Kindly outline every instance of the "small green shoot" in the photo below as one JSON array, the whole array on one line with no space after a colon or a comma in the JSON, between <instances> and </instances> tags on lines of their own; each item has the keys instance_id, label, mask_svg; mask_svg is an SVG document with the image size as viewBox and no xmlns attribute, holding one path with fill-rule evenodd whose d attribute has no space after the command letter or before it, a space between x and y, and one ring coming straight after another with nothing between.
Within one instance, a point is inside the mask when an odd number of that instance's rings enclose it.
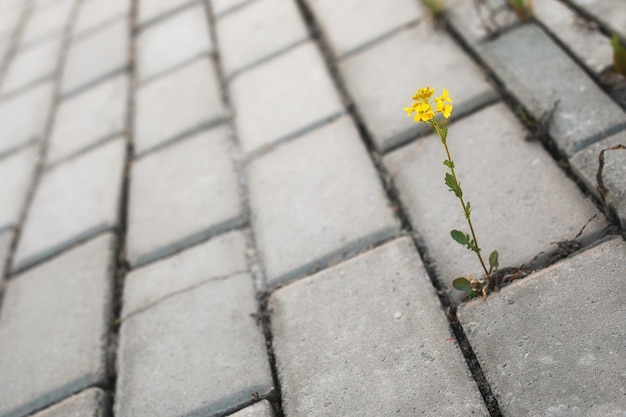
<instances>
[{"instance_id":1,"label":"small green shoot","mask_svg":"<svg viewBox=\"0 0 626 417\"><path fill-rule=\"evenodd\" d=\"M438 18L442 16L444 11L444 0L422 0L422 2L426 8L430 11L435 18Z\"/></svg>"},{"instance_id":2,"label":"small green shoot","mask_svg":"<svg viewBox=\"0 0 626 417\"><path fill-rule=\"evenodd\" d=\"M506 0L513 8L518 17L524 22L527 22L532 19L533 15L532 6L532 0Z\"/></svg>"},{"instance_id":3,"label":"small green shoot","mask_svg":"<svg viewBox=\"0 0 626 417\"><path fill-rule=\"evenodd\" d=\"M626 76L626 48L620 41L618 35L614 33L612 37L613 57L613 63L615 72Z\"/></svg>"}]
</instances>

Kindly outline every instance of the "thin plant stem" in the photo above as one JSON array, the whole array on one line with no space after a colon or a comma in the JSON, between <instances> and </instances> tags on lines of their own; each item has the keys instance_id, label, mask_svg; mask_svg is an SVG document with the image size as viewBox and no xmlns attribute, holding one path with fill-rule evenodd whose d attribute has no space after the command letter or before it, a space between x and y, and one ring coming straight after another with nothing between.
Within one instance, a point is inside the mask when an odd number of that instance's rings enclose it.
<instances>
[{"instance_id":1,"label":"thin plant stem","mask_svg":"<svg viewBox=\"0 0 626 417\"><path fill-rule=\"evenodd\" d=\"M480 253L480 247L478 243L472 222L464 200L462 196L457 196L460 201L464 213L469 226L472 237L476 248L475 252L484 271L490 283L491 283L491 277L492 267L488 271ZM447 144L447 140L438 122L435 117L432 123L440 137L446 153L448 161L453 161ZM460 187L460 184L456 176L454 167L450 166L449 168L456 184Z\"/></svg>"}]
</instances>

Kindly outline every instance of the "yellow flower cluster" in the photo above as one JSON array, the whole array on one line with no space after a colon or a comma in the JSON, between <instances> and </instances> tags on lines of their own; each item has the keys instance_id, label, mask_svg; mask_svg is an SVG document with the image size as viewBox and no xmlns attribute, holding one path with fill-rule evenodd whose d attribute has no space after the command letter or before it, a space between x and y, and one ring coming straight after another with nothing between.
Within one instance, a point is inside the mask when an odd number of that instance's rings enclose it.
<instances>
[{"instance_id":1,"label":"yellow flower cluster","mask_svg":"<svg viewBox=\"0 0 626 417\"><path fill-rule=\"evenodd\" d=\"M427 86L420 89L414 94L412 98L414 101L410 107L405 107L404 109L407 113L407 117L411 117L414 113L414 121L419 122L427 122L435 118L435 113L442 113L445 118L449 118L453 108L452 104L452 100L449 96L449 92L444 88L441 96L437 97L431 102L430 99L434 93L434 89ZM433 101L435 104L435 109L432 108Z\"/></svg>"}]
</instances>

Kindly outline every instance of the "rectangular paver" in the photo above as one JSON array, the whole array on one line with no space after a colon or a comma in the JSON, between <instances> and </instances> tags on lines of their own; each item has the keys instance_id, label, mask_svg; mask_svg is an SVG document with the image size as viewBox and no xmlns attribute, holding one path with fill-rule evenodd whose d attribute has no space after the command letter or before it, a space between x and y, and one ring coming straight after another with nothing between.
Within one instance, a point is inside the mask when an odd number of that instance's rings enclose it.
<instances>
[{"instance_id":1,"label":"rectangular paver","mask_svg":"<svg viewBox=\"0 0 626 417\"><path fill-rule=\"evenodd\" d=\"M138 24L143 25L148 24L165 17L189 6L201 2L200 0L138 0Z\"/></svg>"},{"instance_id":2,"label":"rectangular paver","mask_svg":"<svg viewBox=\"0 0 626 417\"><path fill-rule=\"evenodd\" d=\"M336 57L341 57L359 48L372 43L394 31L412 22L416 21L425 14L424 8L419 1L405 0L396 0L389 2L374 0L307 0Z\"/></svg>"},{"instance_id":3,"label":"rectangular paver","mask_svg":"<svg viewBox=\"0 0 626 417\"><path fill-rule=\"evenodd\" d=\"M423 416L485 416L489 415L457 345L428 276L410 239L401 238L320 273L282 288L273 294L269 304L272 315L273 342L285 414L291 416Z\"/></svg>"},{"instance_id":4,"label":"rectangular paver","mask_svg":"<svg viewBox=\"0 0 626 417\"><path fill-rule=\"evenodd\" d=\"M378 149L383 151L399 145L420 134L426 132L429 126L424 124L408 123L406 114L402 109L410 104L412 96L417 89L428 85L437 89L446 88L455 94L455 112L457 116L471 112L495 100L496 94L486 80L486 76L481 70L445 32L430 31L423 23L415 27L401 32L340 62L339 67L348 89Z\"/></svg>"},{"instance_id":5,"label":"rectangular paver","mask_svg":"<svg viewBox=\"0 0 626 417\"><path fill-rule=\"evenodd\" d=\"M235 274L239 274L247 271L247 264L245 256L246 242L242 232L234 231L214 238L206 242L144 267L131 271L126 277L125 282L122 318L125 318L152 306L161 300L203 284L211 280L222 279Z\"/></svg>"},{"instance_id":6,"label":"rectangular paver","mask_svg":"<svg viewBox=\"0 0 626 417\"><path fill-rule=\"evenodd\" d=\"M214 13L217 17L219 17L224 14L234 10L239 7L252 2L256 0L210 0L211 5Z\"/></svg>"},{"instance_id":7,"label":"rectangular paver","mask_svg":"<svg viewBox=\"0 0 626 417\"><path fill-rule=\"evenodd\" d=\"M76 2L75 0L58 0L49 5L35 6L26 24L26 26L21 36L20 43L22 47L27 44L31 44L50 37L58 37L62 36L67 26Z\"/></svg>"},{"instance_id":8,"label":"rectangular paver","mask_svg":"<svg viewBox=\"0 0 626 417\"><path fill-rule=\"evenodd\" d=\"M47 82L40 85L9 99L2 99L0 102L0 138L0 155L11 151L30 142L42 140L51 110L53 100L54 86L52 82Z\"/></svg>"},{"instance_id":9,"label":"rectangular paver","mask_svg":"<svg viewBox=\"0 0 626 417\"><path fill-rule=\"evenodd\" d=\"M345 111L319 51L313 42L307 42L240 75L233 80L231 86L231 95L235 111L235 118L242 147L245 152L257 150L270 145L281 139L298 134L305 130L339 115Z\"/></svg>"},{"instance_id":10,"label":"rectangular paver","mask_svg":"<svg viewBox=\"0 0 626 417\"><path fill-rule=\"evenodd\" d=\"M128 19L132 0L85 0L79 9L75 24L73 28L73 32L75 37L83 35L88 32L98 30L119 20Z\"/></svg>"},{"instance_id":11,"label":"rectangular paver","mask_svg":"<svg viewBox=\"0 0 626 417\"><path fill-rule=\"evenodd\" d=\"M3 272L5 268L8 258L11 244L13 239L14 233L14 229L5 229L0 230L0 272L0 284L1 286L3 276Z\"/></svg>"},{"instance_id":12,"label":"rectangular paver","mask_svg":"<svg viewBox=\"0 0 626 417\"><path fill-rule=\"evenodd\" d=\"M268 401L264 400L233 414L232 413L232 417L275 417L275 413L273 407Z\"/></svg>"},{"instance_id":13,"label":"rectangular paver","mask_svg":"<svg viewBox=\"0 0 626 417\"><path fill-rule=\"evenodd\" d=\"M110 401L109 397L105 392L98 388L91 388L68 398L58 404L56 404L41 412L33 415L33 417L78 417L82 416L89 417L104 417L108 415L109 405Z\"/></svg>"},{"instance_id":14,"label":"rectangular paver","mask_svg":"<svg viewBox=\"0 0 626 417\"><path fill-rule=\"evenodd\" d=\"M587 13L608 27L610 31L618 33L622 39L626 38L626 13L623 13L624 4L619 0L566 0L569 2L582 9Z\"/></svg>"},{"instance_id":15,"label":"rectangular paver","mask_svg":"<svg viewBox=\"0 0 626 417\"><path fill-rule=\"evenodd\" d=\"M166 143L188 135L224 120L226 116L226 110L222 101L220 87L213 61L206 59L200 59L166 76L141 87L138 91L136 97L135 126L135 154L139 155Z\"/></svg>"},{"instance_id":16,"label":"rectangular paver","mask_svg":"<svg viewBox=\"0 0 626 417\"><path fill-rule=\"evenodd\" d=\"M225 74L230 76L258 62L282 51L308 38L307 29L294 0L259 0L229 14L217 22L217 35L221 46L220 51Z\"/></svg>"},{"instance_id":17,"label":"rectangular paver","mask_svg":"<svg viewBox=\"0 0 626 417\"><path fill-rule=\"evenodd\" d=\"M626 300L625 282L626 272L626 245L621 238L616 238L517 282L493 295L485 302L474 302L459 309L459 318L503 414L509 416L602 416L619 417L626 414L626 363L623 359L626 354L626 333L623 319Z\"/></svg>"},{"instance_id":18,"label":"rectangular paver","mask_svg":"<svg viewBox=\"0 0 626 417\"><path fill-rule=\"evenodd\" d=\"M15 255L14 270L18 270L54 254L81 240L117 226L121 193L123 168L125 161L125 140L118 138L76 158L67 161L45 172L42 177L30 206Z\"/></svg>"},{"instance_id":19,"label":"rectangular paver","mask_svg":"<svg viewBox=\"0 0 626 417\"><path fill-rule=\"evenodd\" d=\"M10 280L3 301L0 323L0 379L0 417L18 417L51 404L75 392L93 385L105 383L105 356L111 312L112 287L113 237L107 234L66 252L53 260Z\"/></svg>"},{"instance_id":20,"label":"rectangular paver","mask_svg":"<svg viewBox=\"0 0 626 417\"><path fill-rule=\"evenodd\" d=\"M127 20L123 19L81 38L74 40L68 50L61 83L62 94L67 95L88 87L102 80L127 70L128 65L130 28Z\"/></svg>"},{"instance_id":21,"label":"rectangular paver","mask_svg":"<svg viewBox=\"0 0 626 417\"><path fill-rule=\"evenodd\" d=\"M35 168L39 155L39 150L37 146L32 145L21 150L7 157L0 159L0 193L3 202L0 205L0 230L4 229L8 227L17 226L21 212L24 206L27 194L33 180Z\"/></svg>"},{"instance_id":22,"label":"rectangular paver","mask_svg":"<svg viewBox=\"0 0 626 417\"><path fill-rule=\"evenodd\" d=\"M174 252L203 240L210 235L234 226L241 221L242 211L236 174L231 154L232 148L229 130L225 127L219 127L199 134L148 155L133 164L131 178L128 241L128 260L134 267Z\"/></svg>"},{"instance_id":23,"label":"rectangular paver","mask_svg":"<svg viewBox=\"0 0 626 417\"><path fill-rule=\"evenodd\" d=\"M497 104L462 120L451 124L447 139L466 200L471 201L472 217L480 247L487 258L493 249L500 253L500 267L514 267L542 261L557 249L556 242L574 238L589 219L599 213L590 200L584 197L576 185L560 169L538 142L528 142L524 140L525 133L513 114L502 104ZM447 169L442 163L446 156L438 136L430 135L389 155L384 162L394 181L414 228L422 239L442 283L449 289L454 278L470 274L477 279L484 274L474 254L450 238L451 229L459 229L468 233L463 211L455 196L448 191L444 183L444 176ZM595 238L606 224L601 216L586 227L582 236L583 242ZM462 293L452 289L454 299L460 300ZM543 252L543 257L534 257Z\"/></svg>"},{"instance_id":24,"label":"rectangular paver","mask_svg":"<svg viewBox=\"0 0 626 417\"><path fill-rule=\"evenodd\" d=\"M118 355L118 372L115 411L116 416L151 417L202 416L214 415L249 401L255 393L263 396L272 390L272 379L263 335L252 314L257 310L251 275L245 273L225 279L213 281L164 300L147 310L128 318L122 322Z\"/></svg>"},{"instance_id":25,"label":"rectangular paver","mask_svg":"<svg viewBox=\"0 0 626 417\"><path fill-rule=\"evenodd\" d=\"M54 163L89 147L103 140L118 136L126 131L127 106L129 82L127 75L123 74L99 84L79 94L70 97L59 104L48 146L47 163Z\"/></svg>"},{"instance_id":26,"label":"rectangular paver","mask_svg":"<svg viewBox=\"0 0 626 417\"><path fill-rule=\"evenodd\" d=\"M199 2L196 6L188 8L166 19L148 27L141 31L137 39L137 76L140 83L147 80L201 56L208 55L212 48L205 6Z\"/></svg>"},{"instance_id":27,"label":"rectangular paver","mask_svg":"<svg viewBox=\"0 0 626 417\"><path fill-rule=\"evenodd\" d=\"M253 161L248 168L248 177L253 224L260 253L271 285L315 270L326 265L331 260L391 236L398 232L398 224L393 215L375 170L350 118L344 117L310 132Z\"/></svg>"}]
</instances>

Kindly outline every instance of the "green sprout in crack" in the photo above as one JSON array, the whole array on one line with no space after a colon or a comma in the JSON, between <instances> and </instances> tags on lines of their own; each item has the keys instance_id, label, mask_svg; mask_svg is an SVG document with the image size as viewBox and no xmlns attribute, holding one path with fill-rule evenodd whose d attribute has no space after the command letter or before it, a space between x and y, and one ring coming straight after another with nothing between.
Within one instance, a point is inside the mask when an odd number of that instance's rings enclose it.
<instances>
[{"instance_id":1,"label":"green sprout in crack","mask_svg":"<svg viewBox=\"0 0 626 417\"><path fill-rule=\"evenodd\" d=\"M620 41L618 35L614 33L612 37L613 59L613 64L615 72L626 76L626 47Z\"/></svg>"},{"instance_id":2,"label":"green sprout in crack","mask_svg":"<svg viewBox=\"0 0 626 417\"><path fill-rule=\"evenodd\" d=\"M442 16L444 11L444 0L422 0L422 2L426 8L430 11L435 18L438 18Z\"/></svg>"},{"instance_id":3,"label":"green sprout in crack","mask_svg":"<svg viewBox=\"0 0 626 417\"><path fill-rule=\"evenodd\" d=\"M437 114L441 114L446 119L450 117L453 107L449 92L444 88L441 96L431 99L434 89L427 86L418 90L412 97L413 101L410 107L403 108L407 113L407 117L413 116L414 122L422 122L432 125L439 136L447 157L442 163L449 169L443 180L448 188L460 202L469 230L469 234L459 230L451 230L451 236L453 240L475 253L485 274L486 279L474 279L470 276L457 278L453 282L453 288L466 292L470 300L480 294L486 301L488 287L493 288L493 278L499 265L499 256L497 251L492 251L488 259L489 268L483 259L471 218L472 207L470 202L466 200L456 174L456 167L451 156L447 141L448 129L438 121Z\"/></svg>"},{"instance_id":4,"label":"green sprout in crack","mask_svg":"<svg viewBox=\"0 0 626 417\"><path fill-rule=\"evenodd\" d=\"M527 22L532 19L533 15L532 6L532 0L506 0L509 4L514 10L517 15L523 22Z\"/></svg>"}]
</instances>

